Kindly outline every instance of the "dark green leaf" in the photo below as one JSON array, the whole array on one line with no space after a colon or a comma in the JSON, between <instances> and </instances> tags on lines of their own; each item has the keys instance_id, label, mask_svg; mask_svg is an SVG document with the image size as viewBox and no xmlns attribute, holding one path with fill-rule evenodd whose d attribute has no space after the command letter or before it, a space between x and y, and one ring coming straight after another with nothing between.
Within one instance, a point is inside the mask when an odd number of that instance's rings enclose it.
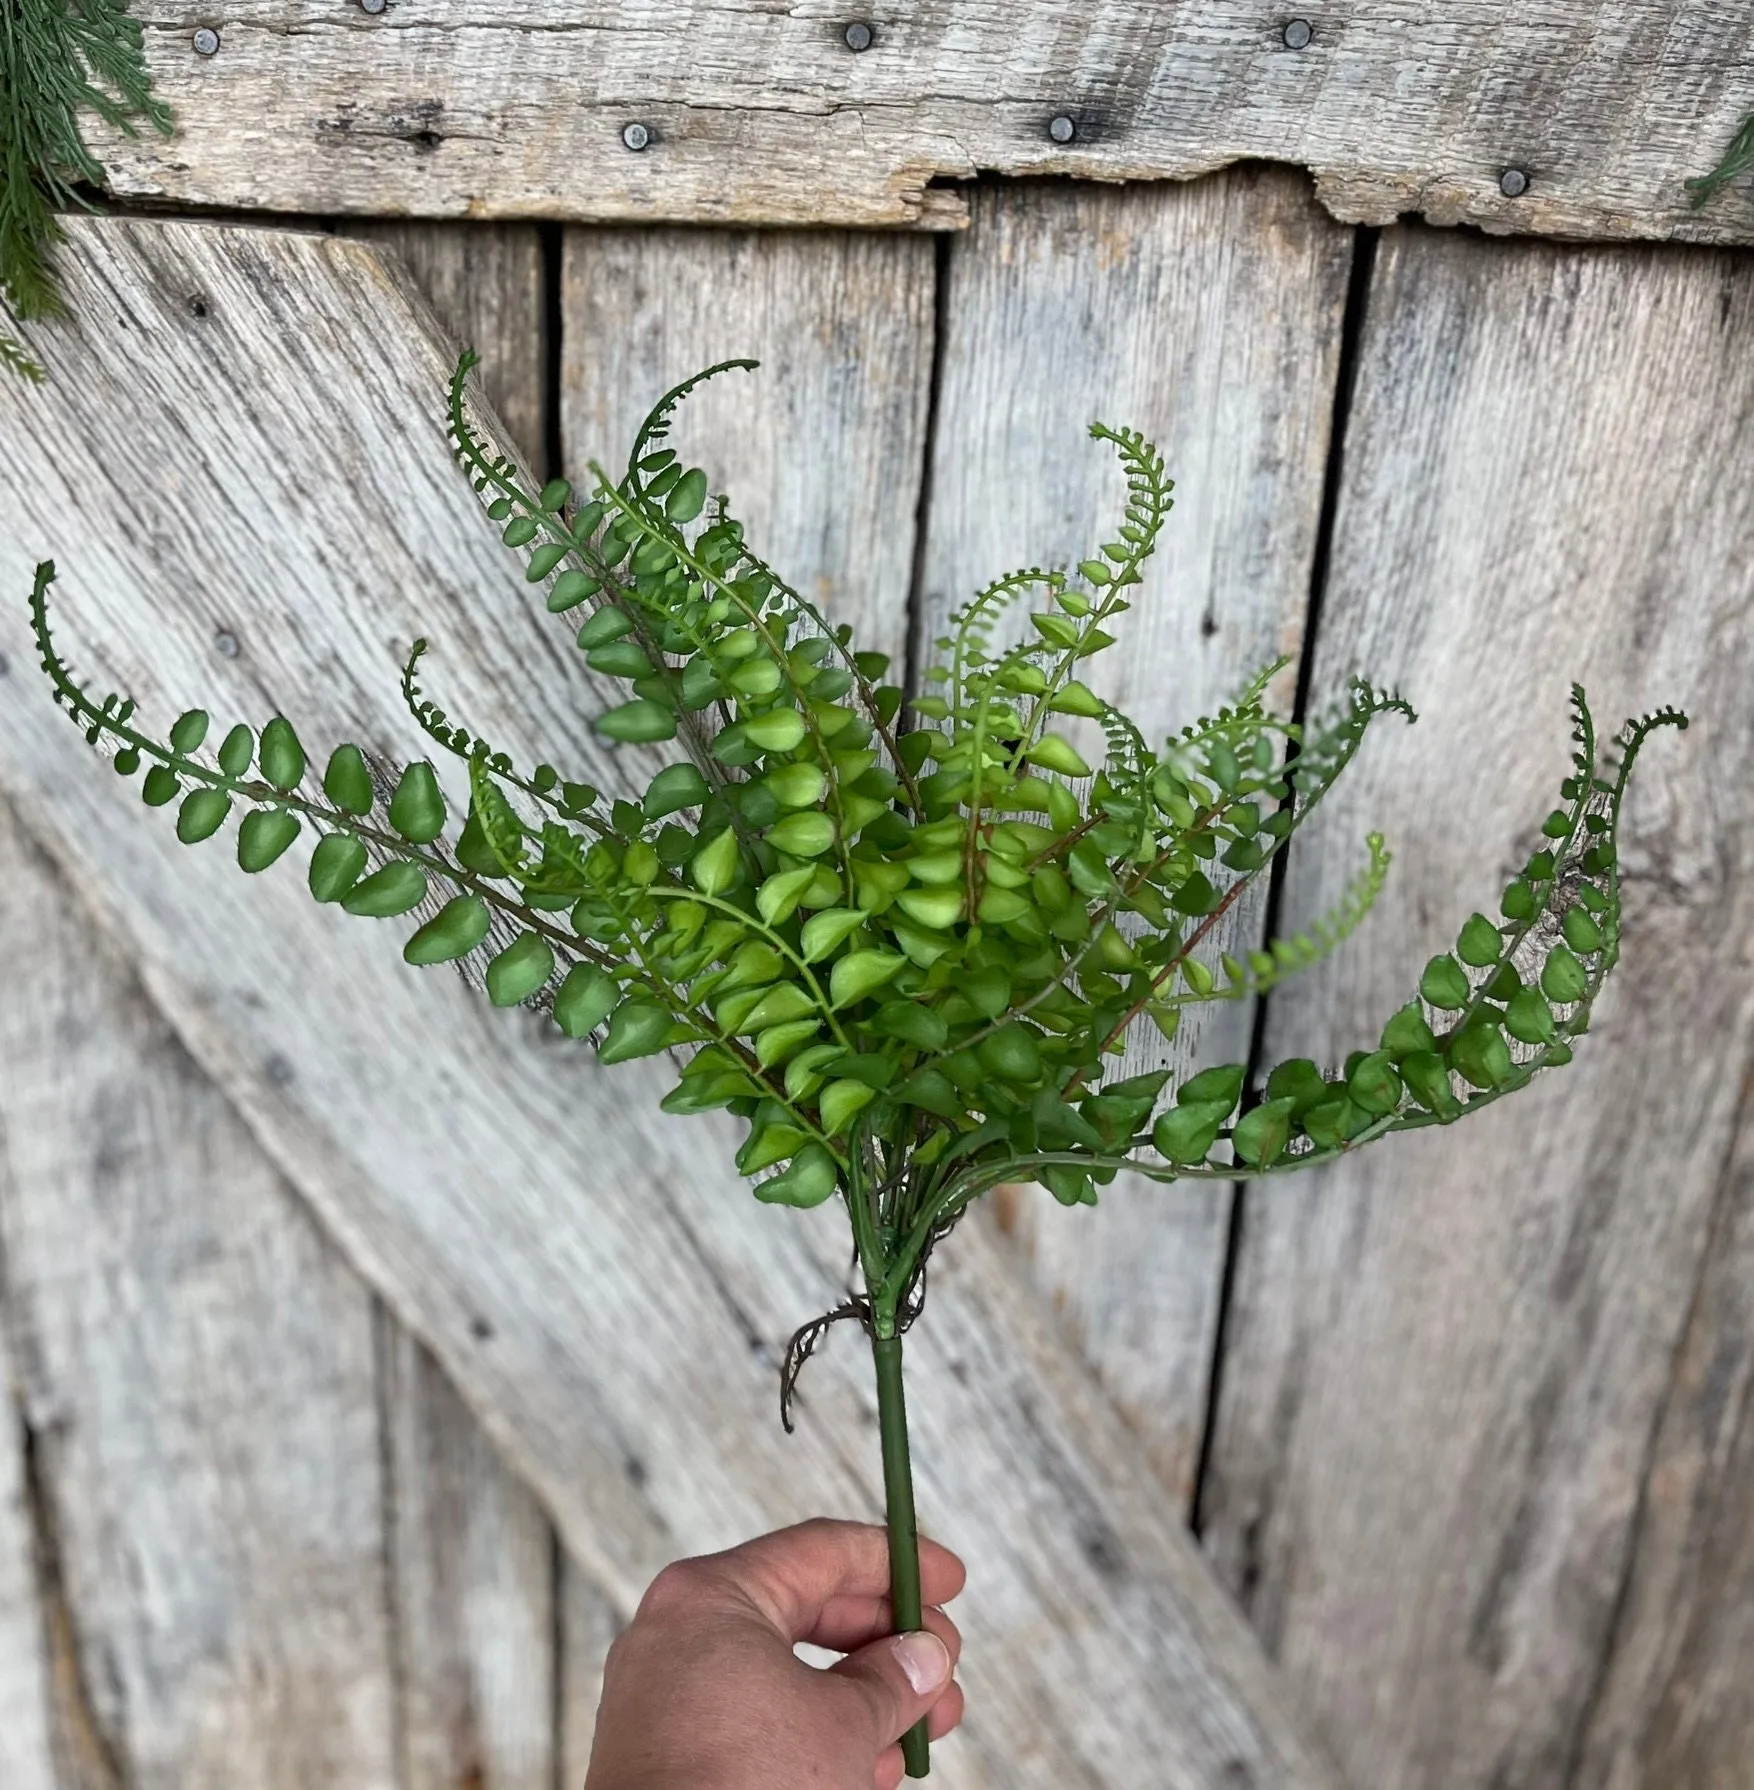
<instances>
[{"instance_id":1,"label":"dark green leaf","mask_svg":"<svg viewBox=\"0 0 1754 1790\"><path fill-rule=\"evenodd\" d=\"M648 997L634 996L623 1002L612 1014L599 1056L604 1064L611 1065L654 1053L664 1048L672 1023L671 1013Z\"/></svg>"},{"instance_id":2,"label":"dark green leaf","mask_svg":"<svg viewBox=\"0 0 1754 1790\"><path fill-rule=\"evenodd\" d=\"M250 768L255 747L255 737L247 725L240 723L229 729L216 754L220 769L227 775L234 778L242 777Z\"/></svg>"},{"instance_id":3,"label":"dark green leaf","mask_svg":"<svg viewBox=\"0 0 1754 1790\"><path fill-rule=\"evenodd\" d=\"M1496 926L1484 915L1475 912L1464 924L1459 937L1457 952L1463 962L1475 967L1484 967L1497 962L1502 950L1503 940Z\"/></svg>"},{"instance_id":4,"label":"dark green leaf","mask_svg":"<svg viewBox=\"0 0 1754 1790\"><path fill-rule=\"evenodd\" d=\"M537 933L526 932L491 960L487 968L485 978L488 995L494 1005L504 1007L517 1005L535 993L547 982L555 967L553 950L547 941Z\"/></svg>"},{"instance_id":5,"label":"dark green leaf","mask_svg":"<svg viewBox=\"0 0 1754 1790\"><path fill-rule=\"evenodd\" d=\"M337 747L330 757L323 781L324 792L336 807L347 813L362 816L370 811L374 797L373 781L358 745L344 744Z\"/></svg>"},{"instance_id":6,"label":"dark green leaf","mask_svg":"<svg viewBox=\"0 0 1754 1790\"><path fill-rule=\"evenodd\" d=\"M489 928L491 916L485 903L473 895L462 895L452 899L414 933L404 947L403 958L411 965L422 966L455 960L465 955L481 943Z\"/></svg>"},{"instance_id":7,"label":"dark green leaf","mask_svg":"<svg viewBox=\"0 0 1754 1790\"><path fill-rule=\"evenodd\" d=\"M1233 1145L1240 1160L1255 1166L1268 1166L1283 1153L1290 1139L1295 1102L1290 1097L1267 1101L1249 1111L1238 1122L1232 1134Z\"/></svg>"},{"instance_id":8,"label":"dark green leaf","mask_svg":"<svg viewBox=\"0 0 1754 1790\"><path fill-rule=\"evenodd\" d=\"M300 822L295 814L279 809L254 811L246 816L240 826L238 836L238 862L241 869L251 873L263 871L288 849L300 831Z\"/></svg>"},{"instance_id":9,"label":"dark green leaf","mask_svg":"<svg viewBox=\"0 0 1754 1790\"><path fill-rule=\"evenodd\" d=\"M197 843L208 838L222 826L230 811L231 800L223 791L212 788L201 788L190 793L182 803L177 820L177 836L185 844Z\"/></svg>"},{"instance_id":10,"label":"dark green leaf","mask_svg":"<svg viewBox=\"0 0 1754 1790\"><path fill-rule=\"evenodd\" d=\"M1400 1009L1385 1026L1381 1039L1381 1048L1392 1061L1397 1061L1415 1052L1430 1052L1436 1050L1436 1041L1419 1005L1415 1001Z\"/></svg>"},{"instance_id":11,"label":"dark green leaf","mask_svg":"<svg viewBox=\"0 0 1754 1790\"><path fill-rule=\"evenodd\" d=\"M394 917L411 910L426 896L427 880L421 867L397 859L356 883L340 900L346 912L363 917Z\"/></svg>"},{"instance_id":12,"label":"dark green leaf","mask_svg":"<svg viewBox=\"0 0 1754 1790\"><path fill-rule=\"evenodd\" d=\"M291 725L284 717L275 716L263 729L260 746L260 766L265 780L280 791L290 791L300 782L306 769L306 757Z\"/></svg>"},{"instance_id":13,"label":"dark green leaf","mask_svg":"<svg viewBox=\"0 0 1754 1790\"><path fill-rule=\"evenodd\" d=\"M313 854L308 879L312 894L320 902L340 901L359 879L367 864L367 852L364 844L352 834L338 832L325 835L319 842Z\"/></svg>"},{"instance_id":14,"label":"dark green leaf","mask_svg":"<svg viewBox=\"0 0 1754 1790\"><path fill-rule=\"evenodd\" d=\"M1230 1064L1208 1068L1181 1084L1175 1093L1179 1104L1223 1103L1226 1117L1240 1099L1246 1079L1246 1065Z\"/></svg>"},{"instance_id":15,"label":"dark green leaf","mask_svg":"<svg viewBox=\"0 0 1754 1790\"><path fill-rule=\"evenodd\" d=\"M1540 985L1550 1000L1560 1003L1570 1003L1582 999L1588 988L1588 976L1578 959L1566 945L1555 945L1543 966Z\"/></svg>"},{"instance_id":16,"label":"dark green leaf","mask_svg":"<svg viewBox=\"0 0 1754 1790\"><path fill-rule=\"evenodd\" d=\"M1399 1104L1402 1093L1402 1084L1387 1050L1369 1054L1348 1075L1346 1093L1353 1103L1371 1116L1381 1116L1393 1111Z\"/></svg>"},{"instance_id":17,"label":"dark green leaf","mask_svg":"<svg viewBox=\"0 0 1754 1790\"><path fill-rule=\"evenodd\" d=\"M1153 1130L1153 1142L1158 1152L1170 1162L1184 1165L1199 1163L1207 1157L1232 1109L1235 1101L1215 1100L1195 1100L1180 1104L1159 1116Z\"/></svg>"},{"instance_id":18,"label":"dark green leaf","mask_svg":"<svg viewBox=\"0 0 1754 1790\"><path fill-rule=\"evenodd\" d=\"M1467 975L1455 959L1446 953L1432 958L1427 965L1420 981L1420 995L1433 1007L1447 1011L1459 1010L1467 1005L1471 992Z\"/></svg>"},{"instance_id":19,"label":"dark green leaf","mask_svg":"<svg viewBox=\"0 0 1754 1790\"><path fill-rule=\"evenodd\" d=\"M677 731L676 717L670 710L651 700L639 698L609 709L597 719L597 729L607 738L626 743L657 743L673 739Z\"/></svg>"},{"instance_id":20,"label":"dark green leaf","mask_svg":"<svg viewBox=\"0 0 1754 1790\"><path fill-rule=\"evenodd\" d=\"M620 998L620 989L613 977L596 965L579 963L569 970L554 998L551 1016L569 1038L579 1039L586 1036L607 1017Z\"/></svg>"}]
</instances>

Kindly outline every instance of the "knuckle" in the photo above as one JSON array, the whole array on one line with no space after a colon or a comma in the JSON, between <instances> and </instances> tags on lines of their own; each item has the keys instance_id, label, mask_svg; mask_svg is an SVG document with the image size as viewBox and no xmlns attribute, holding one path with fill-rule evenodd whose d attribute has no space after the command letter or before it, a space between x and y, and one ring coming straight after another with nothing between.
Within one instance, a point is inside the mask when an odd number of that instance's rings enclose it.
<instances>
[{"instance_id":1,"label":"knuckle","mask_svg":"<svg viewBox=\"0 0 1754 1790\"><path fill-rule=\"evenodd\" d=\"M705 1595L709 1573L697 1559L682 1559L666 1565L648 1586L636 1613L636 1618L661 1619L697 1607Z\"/></svg>"}]
</instances>

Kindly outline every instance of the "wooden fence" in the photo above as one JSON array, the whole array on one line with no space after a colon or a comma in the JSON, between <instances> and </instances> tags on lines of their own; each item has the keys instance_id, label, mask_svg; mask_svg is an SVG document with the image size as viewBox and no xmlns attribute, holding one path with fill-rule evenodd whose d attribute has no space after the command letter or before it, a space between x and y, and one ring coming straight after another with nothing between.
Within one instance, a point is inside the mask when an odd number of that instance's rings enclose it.
<instances>
[{"instance_id":1,"label":"wooden fence","mask_svg":"<svg viewBox=\"0 0 1754 1790\"><path fill-rule=\"evenodd\" d=\"M182 136L107 149L118 192L306 219L74 219L61 257L71 315L31 331L50 382L0 393L0 1208L0 1779L6 1790L548 1790L582 1781L602 1651L661 1562L814 1511L877 1514L874 1412L861 1351L836 1343L814 1365L796 1438L774 1423L777 1347L837 1295L845 1269L832 1217L760 1209L731 1171L726 1127L657 1120L658 1069L615 1070L311 904L290 872L246 889L221 850L186 852L48 706L23 625L31 565L56 557L59 634L77 661L166 718L190 703L417 756L395 673L413 635L431 637L433 693L491 737L625 775L589 728L599 697L554 619L540 615L446 455L438 401L456 338L476 342L506 442L542 471L613 454L657 391L708 359L753 352L765 367L692 403L686 440L771 558L887 651L916 654L967 590L1012 563L1082 557L1119 497L1090 418L1139 425L1164 447L1179 493L1118 692L1159 730L1225 699L1260 662L1289 653L1319 705L1355 667L1405 690L1421 722L1373 741L1285 878L1282 928L1331 905L1377 826L1399 854L1376 916L1340 959L1175 1053L1342 1056L1404 999L1426 958L1513 870L1564 769L1566 684L1579 678L1604 719L1675 701L1695 723L1653 749L1628 820L1626 954L1578 1063L1488 1115L1249 1193L1116 1184L1093 1213L1004 1189L947 1249L914 1351L922 1518L970 1558L967 1731L934 1759L950 1787L1741 1790L1754 1754L1754 1142L1745 1099L1754 998L1754 259L1754 208L1732 191L1695 215L1681 192L1754 97L1754 8L1635 4L1583 34L1577 8L1329 6L1301 52L1260 7L919 5L855 56L828 8L567 9L257 4L197 58L183 9L139 6Z\"/></svg>"}]
</instances>

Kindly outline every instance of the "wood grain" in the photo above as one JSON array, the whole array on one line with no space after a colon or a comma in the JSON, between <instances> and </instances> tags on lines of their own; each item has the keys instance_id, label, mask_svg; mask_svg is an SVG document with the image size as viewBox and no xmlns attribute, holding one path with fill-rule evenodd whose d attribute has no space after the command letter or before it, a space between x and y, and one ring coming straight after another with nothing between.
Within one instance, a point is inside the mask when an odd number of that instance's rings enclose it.
<instances>
[{"instance_id":1,"label":"wood grain","mask_svg":"<svg viewBox=\"0 0 1754 1790\"><path fill-rule=\"evenodd\" d=\"M9 1298L0 1285L0 1386L4 1386L4 1438L0 1442L0 1780L11 1790L60 1790L51 1734L51 1689L47 1624L41 1598L37 1538L27 1478L26 1451L27 1432L19 1402L19 1388L9 1340L13 1322ZM11 1203L6 1133L0 1129L0 1201Z\"/></svg>"},{"instance_id":2,"label":"wood grain","mask_svg":"<svg viewBox=\"0 0 1754 1790\"><path fill-rule=\"evenodd\" d=\"M693 456L747 527L749 543L811 600L903 667L914 503L921 472L933 348L934 254L931 242L887 233L594 229L568 231L565 256L562 420L567 474L583 485L593 457L619 477L635 432L654 403L679 381L721 360L751 356L764 363L757 373L731 371L691 394L681 414Z\"/></svg>"},{"instance_id":3,"label":"wood grain","mask_svg":"<svg viewBox=\"0 0 1754 1790\"><path fill-rule=\"evenodd\" d=\"M452 1790L461 1783L503 1790L552 1790L555 1783L556 1560L553 1532L531 1494L511 1475L432 1358L400 1325L385 1315L380 1331L399 1684L403 1690L401 1781L406 1790Z\"/></svg>"},{"instance_id":4,"label":"wood grain","mask_svg":"<svg viewBox=\"0 0 1754 1790\"><path fill-rule=\"evenodd\" d=\"M533 1496L501 1459L433 1358L381 1304L378 1308L380 1399L385 1436L390 1557L401 1706L398 1733L404 1790L447 1790L459 1783L503 1790L551 1790L561 1735L555 1718L560 1636L556 1582L562 1570L555 1534ZM543 246L535 227L480 224L351 222L342 231L391 249L451 336L478 349L482 391L527 459L540 459L548 436L548 344ZM578 1568L565 1567L567 1581L579 1580L583 1599L595 1594Z\"/></svg>"},{"instance_id":5,"label":"wood grain","mask_svg":"<svg viewBox=\"0 0 1754 1790\"><path fill-rule=\"evenodd\" d=\"M452 337L480 354L480 385L510 434L531 463L540 464L549 432L545 388L549 350L542 242L535 226L344 219L339 226L343 234L369 241L399 257L408 274Z\"/></svg>"},{"instance_id":6,"label":"wood grain","mask_svg":"<svg viewBox=\"0 0 1754 1790\"><path fill-rule=\"evenodd\" d=\"M582 1790L589 1761L607 1651L627 1621L627 1612L569 1558L562 1561L559 1594L559 1646L560 1680L559 1735L560 1783L570 1790Z\"/></svg>"},{"instance_id":7,"label":"wood grain","mask_svg":"<svg viewBox=\"0 0 1754 1790\"><path fill-rule=\"evenodd\" d=\"M1372 928L1332 962L1271 1001L1269 1058L1306 1053L1334 1063L1376 1033L1475 905L1491 912L1566 774L1565 684L1583 680L1603 725L1670 700L1693 711L1693 729L1654 740L1627 811L1624 957L1575 1066L1454 1131L1426 1132L1247 1198L1207 1513L1207 1545L1357 1783L1547 1790L1572 1783L1633 1556L1637 1517L1703 1261L1754 1023L1753 720L1743 673L1754 638L1754 488L1734 471L1754 456L1754 288L1745 257L1491 244L1409 228L1385 236L1369 305L1316 670L1317 696L1332 697L1353 667L1403 688L1423 720L1370 742L1286 886L1290 919L1308 918L1338 896L1367 826L1381 826L1400 855ZM1677 1608L1667 1623L1718 1620Z\"/></svg>"},{"instance_id":8,"label":"wood grain","mask_svg":"<svg viewBox=\"0 0 1754 1790\"><path fill-rule=\"evenodd\" d=\"M1142 429L1163 450L1178 486L1161 548L1117 646L1092 664L1091 679L1156 741L1227 702L1262 665L1290 656L1272 696L1289 713L1304 625L1351 244L1290 173L1246 170L1176 188L1011 184L980 189L970 232L953 243L916 655L926 665L955 607L1013 565L1072 565L1111 538L1126 490L1111 447L1085 437L1091 419ZM1124 1176L1093 1211L1064 1211L1040 1188L1005 1189L987 1213L1008 1228L1178 1502L1190 1504L1205 1414L1231 1190L1220 1183L1165 1188ZM1153 1029L1140 1040L1131 1069L1246 1058L1253 1008L1218 1006L1167 1046ZM1232 932L1257 943L1263 917L1258 902L1238 913Z\"/></svg>"},{"instance_id":9,"label":"wood grain","mask_svg":"<svg viewBox=\"0 0 1754 1790\"><path fill-rule=\"evenodd\" d=\"M385 1596L370 1301L207 1078L186 1057L62 879L0 808L0 948L10 983L0 1019L7 1168L2 1209L9 1311L69 1632L76 1686L62 1688L62 1726L74 1784L280 1790L325 1781L392 1790L394 1688Z\"/></svg>"},{"instance_id":10,"label":"wood grain","mask_svg":"<svg viewBox=\"0 0 1754 1790\"><path fill-rule=\"evenodd\" d=\"M1754 16L1708 0L1630 0L1607 15L1586 0L1479 0L1443 8L1397 0L1331 0L1305 12L1315 37L1300 51L1283 40L1293 9L1239 0L925 0L876 16L872 47L851 54L843 35L848 9L824 0L777 8L760 0L610 0L585 11L557 0L404 0L378 15L313 0L243 0L225 9L216 55L194 53L189 12L167 0L141 0L148 60L181 125L172 141L94 136L117 192L185 203L299 212L565 219L957 227L967 214L953 183L986 171L1121 180L1189 177L1247 158L1309 168L1326 203L1342 220L1387 223L1405 212L1512 233L1750 241L1754 214L1734 191L1693 213L1682 181L1712 168L1754 100ZM1507 167L1527 173L1528 190L1511 199L1499 189ZM638 154L621 137L636 122L652 137ZM1049 135L1056 115L1074 123L1069 143Z\"/></svg>"},{"instance_id":11,"label":"wood grain","mask_svg":"<svg viewBox=\"0 0 1754 1790\"><path fill-rule=\"evenodd\" d=\"M1745 1779L1754 1748L1754 1707L1747 1667L1754 1650L1754 1440L1754 1140L1745 1085L1735 1149L1720 1184L1702 1277L1657 1436L1638 1517L1636 1554L1614 1630L1612 1652L1591 1711L1574 1784L1578 1790L1655 1790L1676 1784L1694 1790L1731 1790Z\"/></svg>"},{"instance_id":12,"label":"wood grain","mask_svg":"<svg viewBox=\"0 0 1754 1790\"><path fill-rule=\"evenodd\" d=\"M308 903L295 858L253 888L239 884L225 845L186 851L40 702L15 610L0 620L0 648L16 668L0 711L0 766L127 938L143 979L353 1262L444 1365L485 1427L532 1482L575 1555L625 1609L665 1559L816 1511L876 1515L878 1478L867 1361L844 1342L813 1365L800 1435L774 1434L776 1349L791 1326L835 1300L846 1258L833 1211L783 1216L758 1207L730 1170L731 1130L721 1122L659 1123L652 1106L667 1074L653 1061L604 1072L532 1014L493 1014L452 974L413 976L395 959L394 928L351 924ZM0 396L6 437L24 445L9 475L0 580L22 589L33 553L53 544L68 568L58 611L67 649L167 718L198 694L223 718L286 709L314 749L351 735L375 751L419 749L394 696L396 666L415 631L434 641L432 695L526 763L535 747L612 785L626 773L592 742L596 692L482 519L471 512L434 415L449 349L368 249L329 237L115 220L74 223L65 263L73 316L38 332L55 376ZM924 1521L968 1554L981 1593L968 1607L969 1734L942 1752L945 1782L1030 1787L1130 1780L1143 1760L1169 1790L1220 1783L1327 1784L1327 1769L1283 1714L1270 1672L1123 1429L978 1231L947 1252L932 1319L912 1333Z\"/></svg>"}]
</instances>

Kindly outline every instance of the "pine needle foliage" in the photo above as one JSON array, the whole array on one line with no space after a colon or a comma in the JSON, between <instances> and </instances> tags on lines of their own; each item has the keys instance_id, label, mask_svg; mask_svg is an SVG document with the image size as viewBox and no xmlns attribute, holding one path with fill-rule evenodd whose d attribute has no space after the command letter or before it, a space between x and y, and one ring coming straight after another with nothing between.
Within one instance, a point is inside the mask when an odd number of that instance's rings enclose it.
<instances>
[{"instance_id":1,"label":"pine needle foliage","mask_svg":"<svg viewBox=\"0 0 1754 1790\"><path fill-rule=\"evenodd\" d=\"M88 203L80 187L101 185L104 171L83 140L79 116L87 109L132 137L138 120L167 135L173 129L170 109L154 97L143 57L141 26L127 14L126 0L0 0L0 296L19 320L53 315L62 305L47 257L61 235L56 212ZM41 373L17 343L0 331L0 365L31 377Z\"/></svg>"},{"instance_id":2,"label":"pine needle foliage","mask_svg":"<svg viewBox=\"0 0 1754 1790\"><path fill-rule=\"evenodd\" d=\"M1706 175L1689 179L1684 183L1692 196L1691 202L1694 209L1703 206L1718 189L1754 169L1754 112L1744 121L1716 167Z\"/></svg>"},{"instance_id":3,"label":"pine needle foliage","mask_svg":"<svg viewBox=\"0 0 1754 1790\"><path fill-rule=\"evenodd\" d=\"M1304 932L1237 956L1218 949L1223 919L1284 852L1383 717L1415 718L1399 695L1356 681L1333 713L1306 728L1268 712L1269 665L1230 705L1155 746L1085 680L1133 602L1173 501L1162 456L1137 432L1092 425L1124 472L1127 500L1113 535L1074 568L1025 568L995 580L955 614L911 703L880 654L862 650L754 552L724 499L666 443L676 407L703 380L756 363L723 362L668 392L641 428L619 478L597 466L582 505L564 479L534 490L480 439L467 411L465 354L447 395L454 454L549 610L573 616L586 663L625 691L596 721L609 741L673 743L678 755L644 787L606 794L546 763L526 769L420 693L418 641L403 671L403 698L434 746L467 766L468 811L449 813L431 760L374 770L356 744L337 745L319 777L287 718L232 726L212 753L206 713L184 713L162 737L138 724L131 701L90 696L53 647L46 604L53 564L39 566L30 612L53 695L153 807L175 804L183 842L210 840L236 812L239 866L260 874L310 832L310 892L352 915L389 919L444 897L403 946L412 965L473 959L495 1005L537 1003L606 1065L669 1051L680 1069L662 1109L681 1116L728 1108L744 1125L736 1166L772 1205L845 1207L864 1288L851 1305L876 1346L887 1448L899 1424L899 1334L920 1312L928 1256L975 1199L998 1183L1037 1180L1066 1206L1090 1205L1123 1168L1161 1182L1278 1176L1333 1161L1387 1134L1455 1122L1569 1060L1621 947L1617 833L1628 778L1647 735L1686 718L1670 709L1630 722L1603 749L1580 688L1572 690L1573 763L1533 850L1489 914L1474 912L1375 1036L1337 1065L1289 1059L1253 1088L1242 1062L1188 1075L1119 1073L1125 1043L1139 1026L1173 1037L1188 1007L1260 996L1337 948L1369 913L1390 864L1380 835L1339 906ZM891 1506L895 1559L911 1550L911 1494ZM1068 717L1093 723L1104 744L1093 765L1065 729Z\"/></svg>"}]
</instances>

